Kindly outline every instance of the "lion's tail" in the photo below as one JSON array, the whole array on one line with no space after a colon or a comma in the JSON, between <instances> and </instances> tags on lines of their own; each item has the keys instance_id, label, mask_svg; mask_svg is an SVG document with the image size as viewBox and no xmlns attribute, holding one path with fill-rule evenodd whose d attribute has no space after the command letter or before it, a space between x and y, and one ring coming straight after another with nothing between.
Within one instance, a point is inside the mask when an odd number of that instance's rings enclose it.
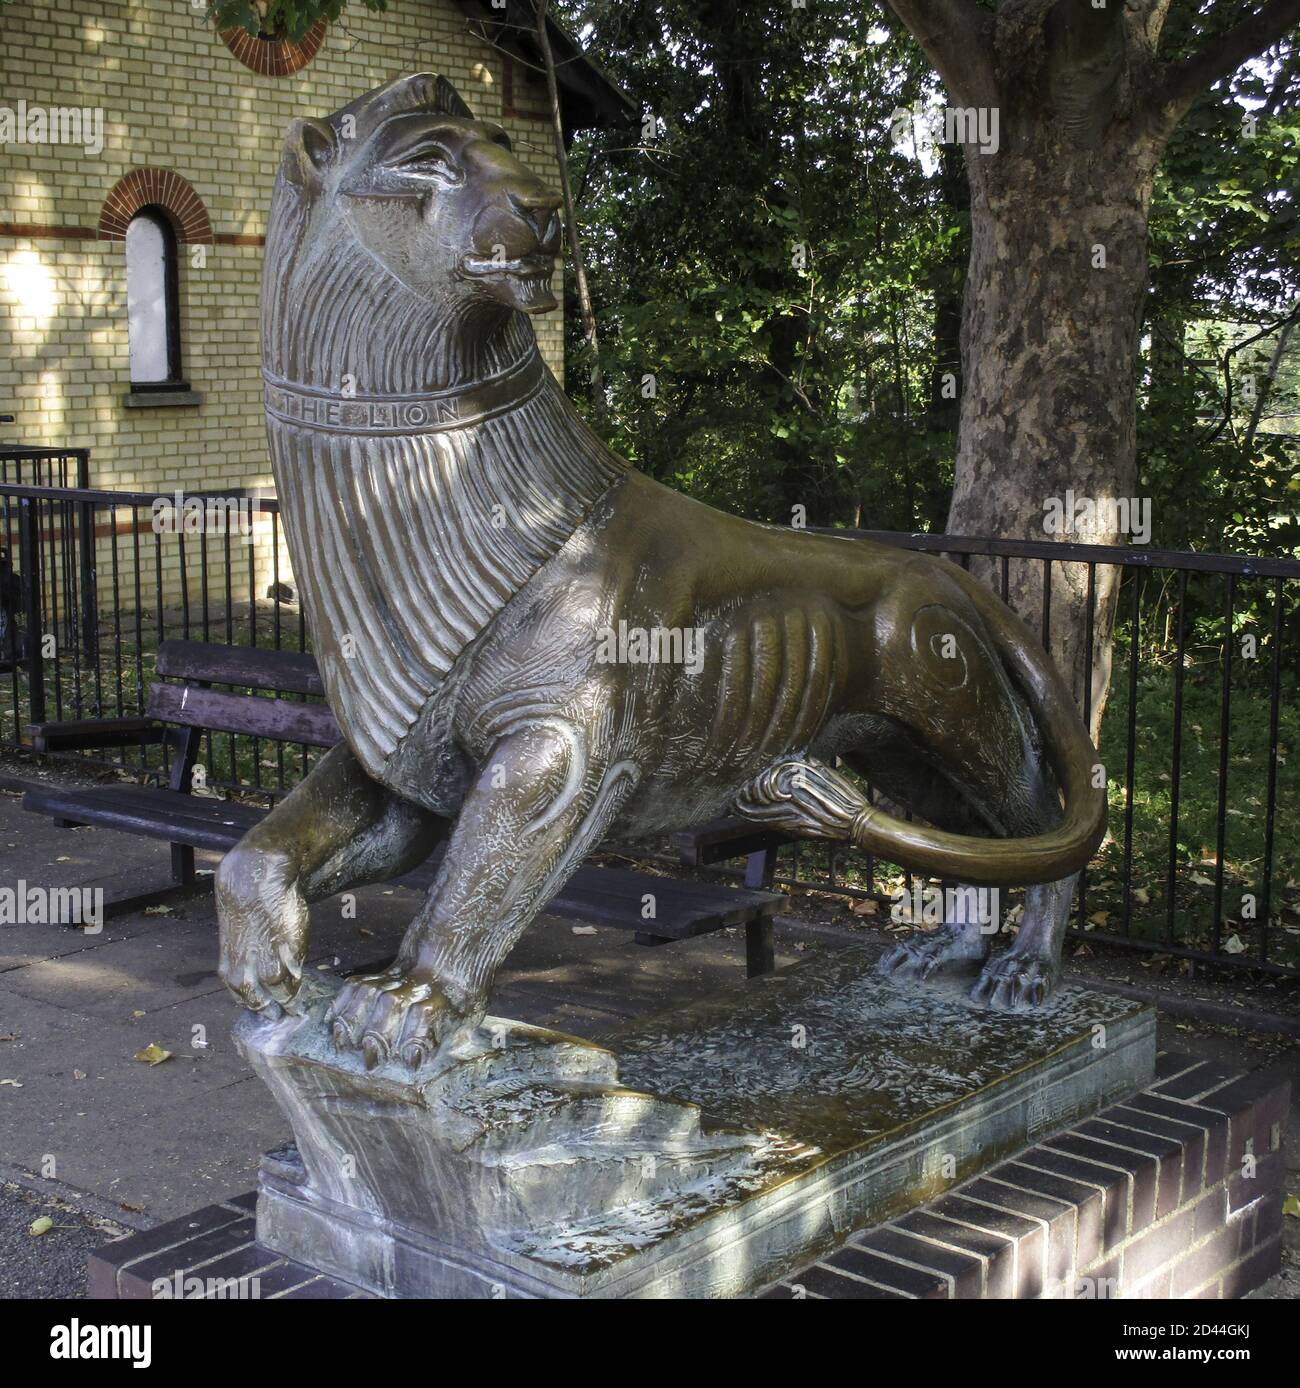
<instances>
[{"instance_id":1,"label":"lion's tail","mask_svg":"<svg viewBox=\"0 0 1300 1388\"><path fill-rule=\"evenodd\" d=\"M996 839L957 834L905 821L871 804L853 783L830 767L811 758L782 760L758 776L738 798L735 808L744 817L809 836L840 840L915 870L974 884L1021 885L1062 880L1086 865L1105 834L1107 804L1103 778L1094 774L1098 759L1068 690L1049 657L1042 653L1027 628L990 590L969 578L963 585L993 636L1009 674L1024 695L1040 731L1065 803L1062 818L1053 829L1027 836Z\"/></svg>"}]
</instances>

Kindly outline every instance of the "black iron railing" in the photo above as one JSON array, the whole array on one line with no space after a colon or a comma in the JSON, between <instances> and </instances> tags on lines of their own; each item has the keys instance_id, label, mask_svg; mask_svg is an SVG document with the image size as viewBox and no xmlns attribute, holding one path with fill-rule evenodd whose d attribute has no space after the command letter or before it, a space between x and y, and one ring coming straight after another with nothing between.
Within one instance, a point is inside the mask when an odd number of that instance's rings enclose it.
<instances>
[{"instance_id":1,"label":"black iron railing","mask_svg":"<svg viewBox=\"0 0 1300 1388\"><path fill-rule=\"evenodd\" d=\"M1058 566L1074 566L1075 589L1087 594L1085 646L1090 659L1100 574L1120 578L1113 669L1101 743L1111 782L1111 833L1080 888L1074 932L1081 939L1102 939L1169 960L1215 960L1300 977L1300 837L1295 794L1300 773L1300 561L1128 548L869 532L840 532L992 566L1004 595L1027 590L1027 573L1041 586L1034 616L1047 649L1054 649L1052 581ZM8 556L0 662L0 741L14 748L30 747L32 723L138 715L144 708L158 644L173 637L294 650L310 649L302 611L292 592L276 500L237 491L212 494L241 501L255 533L160 528L155 522L157 493L105 491L70 484L81 455L72 452L25 460L44 469L41 483L9 479L0 455L0 505ZM828 890L876 906L887 919L892 892L911 883L902 869L847 849L808 843L784 849L777 879L795 889ZM314 752L217 734L206 746L209 785L274 798L306 773ZM62 753L70 759L146 777L165 773L161 744ZM1085 707L1092 696L1087 680L1078 692Z\"/></svg>"}]
</instances>

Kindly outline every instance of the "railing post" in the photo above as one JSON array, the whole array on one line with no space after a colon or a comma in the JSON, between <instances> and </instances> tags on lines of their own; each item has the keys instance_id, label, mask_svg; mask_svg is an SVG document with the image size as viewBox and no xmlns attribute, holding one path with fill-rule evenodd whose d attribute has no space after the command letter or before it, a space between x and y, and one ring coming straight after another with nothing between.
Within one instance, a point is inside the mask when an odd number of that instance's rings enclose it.
<instances>
[{"instance_id":1,"label":"railing post","mask_svg":"<svg viewBox=\"0 0 1300 1388\"><path fill-rule=\"evenodd\" d=\"M27 632L28 686L30 713L29 722L42 723L46 717L41 592L41 554L38 501L28 496L19 499L19 547Z\"/></svg>"},{"instance_id":2,"label":"railing post","mask_svg":"<svg viewBox=\"0 0 1300 1388\"><path fill-rule=\"evenodd\" d=\"M79 554L81 577L83 654L86 661L98 667L97 578L94 527L94 503L86 501L78 503ZM89 491L89 450L76 450L77 468L77 488Z\"/></svg>"}]
</instances>

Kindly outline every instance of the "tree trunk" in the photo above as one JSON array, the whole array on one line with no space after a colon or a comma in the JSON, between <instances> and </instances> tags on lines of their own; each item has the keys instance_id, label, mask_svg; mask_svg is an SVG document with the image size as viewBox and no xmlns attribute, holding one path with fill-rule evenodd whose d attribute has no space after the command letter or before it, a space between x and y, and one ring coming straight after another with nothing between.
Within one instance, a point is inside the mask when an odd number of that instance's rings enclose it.
<instances>
[{"instance_id":1,"label":"tree trunk","mask_svg":"<svg viewBox=\"0 0 1300 1388\"><path fill-rule=\"evenodd\" d=\"M963 386L953 500L947 525L950 534L1105 544L1131 542L1113 523L1089 532L1051 533L1045 523L1058 506L1069 520L1074 499L1102 503L1135 496L1136 371L1147 257L1147 223L1153 178L1164 141L1121 125L1097 145L1081 144L1045 113L1020 112L1017 145L992 157L967 146L971 195L972 244L962 323ZM1091 670L1086 671L1089 573L1085 564L1052 563L1049 646L1097 737L1109 683L1111 634L1118 592L1118 571L1112 567L1096 568ZM1042 561L1010 561L1008 599L1036 631L1041 629L1045 572ZM971 569L1000 585L1000 563L975 560Z\"/></svg>"},{"instance_id":2,"label":"tree trunk","mask_svg":"<svg viewBox=\"0 0 1300 1388\"><path fill-rule=\"evenodd\" d=\"M548 0L537 0L536 33L545 71L556 158L560 176L567 238L584 337L590 354L590 378L592 407L597 417L603 417L606 407L603 377L600 361L597 321L587 278L577 220L576 206L572 187L556 71L547 24Z\"/></svg>"}]
</instances>

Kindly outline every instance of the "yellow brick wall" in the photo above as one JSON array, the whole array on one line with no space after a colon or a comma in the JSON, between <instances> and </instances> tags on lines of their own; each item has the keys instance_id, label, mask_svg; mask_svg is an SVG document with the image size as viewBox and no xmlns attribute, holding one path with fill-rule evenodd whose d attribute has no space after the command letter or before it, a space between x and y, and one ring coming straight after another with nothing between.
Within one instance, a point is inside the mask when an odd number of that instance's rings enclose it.
<instances>
[{"instance_id":1,"label":"yellow brick wall","mask_svg":"<svg viewBox=\"0 0 1300 1388\"><path fill-rule=\"evenodd\" d=\"M469 33L465 16L450 0L392 0L384 15L353 6L307 67L289 76L259 76L238 62L203 16L183 0L130 0L78 6L16 0L0 9L0 104L104 108L104 148L97 156L71 145L9 145L0 151L0 222L95 229L104 198L123 174L142 165L171 169L188 180L205 204L215 235L262 236L284 127L295 116L326 115L360 93L407 71L432 70L448 76L478 115L503 120L524 163L554 179L553 145L548 124L504 116L502 56ZM146 491L270 485L259 376L258 299L262 247L221 245L181 248L180 292L183 375L204 400L200 406L130 409L123 402L129 386L124 244L120 241L0 235L0 411L17 414L16 426L0 426L0 436L25 444L90 448L92 486ZM535 322L543 351L556 374L562 373L562 317L557 311ZM522 110L541 111L545 91L516 63L513 100Z\"/></svg>"}]
</instances>

